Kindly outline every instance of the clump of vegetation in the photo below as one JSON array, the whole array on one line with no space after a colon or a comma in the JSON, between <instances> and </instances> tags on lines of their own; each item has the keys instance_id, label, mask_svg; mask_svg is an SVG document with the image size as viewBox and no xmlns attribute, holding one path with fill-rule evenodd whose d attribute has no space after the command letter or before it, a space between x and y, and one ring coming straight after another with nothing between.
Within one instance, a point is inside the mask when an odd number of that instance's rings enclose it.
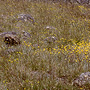
<instances>
[{"instance_id":1,"label":"clump of vegetation","mask_svg":"<svg viewBox=\"0 0 90 90\"><path fill-rule=\"evenodd\" d=\"M72 85L72 81L79 75L84 72L90 72L90 59L89 61L90 55L90 25L90 8L84 5L72 4L67 4L59 2L57 3L47 2L49 3L41 2L34 2L9 0L5 1L1 0L3 1L0 1L0 30L1 34L3 32L14 31L18 33L22 32L23 30L30 33L31 36L30 39L25 40L21 39L21 45L11 46L7 46L3 41L1 36L0 39L0 88L3 90L33 90L67 90L90 89L90 86L88 85L82 87L74 86ZM35 19L35 23L33 24L29 22L19 21L16 20L18 14L22 14L22 13L26 14L30 14ZM53 43L49 44L44 41L46 39L51 36L53 36L58 39ZM4 53L6 52L4 51L11 50L14 48L16 51L8 53ZM51 26L55 28L56 29L45 29L46 26Z\"/></svg>"}]
</instances>

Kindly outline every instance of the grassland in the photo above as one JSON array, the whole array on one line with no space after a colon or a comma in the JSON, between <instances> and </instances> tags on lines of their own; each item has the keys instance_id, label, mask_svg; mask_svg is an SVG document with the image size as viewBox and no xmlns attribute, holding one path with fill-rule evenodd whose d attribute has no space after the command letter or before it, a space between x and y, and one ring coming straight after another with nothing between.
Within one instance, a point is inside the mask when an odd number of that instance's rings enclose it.
<instances>
[{"instance_id":1,"label":"grassland","mask_svg":"<svg viewBox=\"0 0 90 90\"><path fill-rule=\"evenodd\" d=\"M1 38L0 39L0 86L0 90L89 90L90 86L84 86L80 87L72 85L73 80L81 74L81 73L89 71L90 73L90 39L90 7L75 4L55 3L36 2L18 1L9 0L5 1L0 1L0 33L10 31L14 31L18 33L19 33L23 30L30 33L33 36L25 41L21 39L22 43L21 45L7 47ZM22 13L31 14L34 18L36 22L35 25L34 25L29 22L18 22L16 21L17 15ZM54 43L49 44L43 41L46 38L50 36L55 36L58 40ZM17 52L8 53L5 51L9 48L15 48ZM55 27L55 30L48 30L44 28L47 26L51 26Z\"/></svg>"}]
</instances>

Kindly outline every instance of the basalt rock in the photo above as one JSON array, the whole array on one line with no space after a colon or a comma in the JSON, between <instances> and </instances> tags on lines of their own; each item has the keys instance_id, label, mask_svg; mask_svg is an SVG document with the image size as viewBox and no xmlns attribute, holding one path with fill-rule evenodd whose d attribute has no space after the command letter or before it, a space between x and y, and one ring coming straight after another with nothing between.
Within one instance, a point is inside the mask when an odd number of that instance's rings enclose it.
<instances>
[{"instance_id":1,"label":"basalt rock","mask_svg":"<svg viewBox=\"0 0 90 90\"><path fill-rule=\"evenodd\" d=\"M20 40L16 35L10 34L6 34L4 37L4 42L8 45L16 45L20 44Z\"/></svg>"},{"instance_id":2,"label":"basalt rock","mask_svg":"<svg viewBox=\"0 0 90 90\"><path fill-rule=\"evenodd\" d=\"M19 33L13 32L6 32L0 33L0 37L2 41L3 40L6 44L7 45L16 45L21 44L21 40L26 40L31 38L31 34L30 33L23 30L22 32L17 32Z\"/></svg>"},{"instance_id":3,"label":"basalt rock","mask_svg":"<svg viewBox=\"0 0 90 90\"><path fill-rule=\"evenodd\" d=\"M16 32L3 32L5 33L1 33L0 36L1 37L3 38L5 43L7 44L5 45L16 45L20 44L20 39Z\"/></svg>"}]
</instances>

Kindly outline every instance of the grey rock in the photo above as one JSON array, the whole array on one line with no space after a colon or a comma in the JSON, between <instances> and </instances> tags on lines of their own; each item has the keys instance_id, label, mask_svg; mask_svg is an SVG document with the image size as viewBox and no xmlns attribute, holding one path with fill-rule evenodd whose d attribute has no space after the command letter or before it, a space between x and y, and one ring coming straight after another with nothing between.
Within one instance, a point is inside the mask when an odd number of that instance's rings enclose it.
<instances>
[{"instance_id":1,"label":"grey rock","mask_svg":"<svg viewBox=\"0 0 90 90\"><path fill-rule=\"evenodd\" d=\"M29 21L33 23L34 25L35 21L34 19L31 15L27 14L19 14L18 17L18 21L22 20L23 21Z\"/></svg>"},{"instance_id":2,"label":"grey rock","mask_svg":"<svg viewBox=\"0 0 90 90\"><path fill-rule=\"evenodd\" d=\"M56 43L54 42L58 39L54 36L51 36L44 39L44 41L48 43Z\"/></svg>"},{"instance_id":3,"label":"grey rock","mask_svg":"<svg viewBox=\"0 0 90 90\"><path fill-rule=\"evenodd\" d=\"M85 85L86 84L90 84L90 72L84 72L86 73L82 73L79 77L74 80L72 84L74 85L81 86Z\"/></svg>"}]
</instances>

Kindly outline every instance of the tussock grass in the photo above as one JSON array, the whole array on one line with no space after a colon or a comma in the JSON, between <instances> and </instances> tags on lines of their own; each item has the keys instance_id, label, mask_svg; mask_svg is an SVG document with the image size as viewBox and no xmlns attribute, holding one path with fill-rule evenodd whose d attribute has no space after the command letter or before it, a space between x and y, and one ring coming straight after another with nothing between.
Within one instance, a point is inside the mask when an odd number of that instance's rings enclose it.
<instances>
[{"instance_id":1,"label":"tussock grass","mask_svg":"<svg viewBox=\"0 0 90 90\"><path fill-rule=\"evenodd\" d=\"M33 36L25 41L21 38L22 44L17 46L7 47L3 42L1 36L0 39L0 86L1 90L76 90L80 89L80 87L76 87L72 85L72 81L79 75L84 72L90 71L90 42L90 8L83 6L75 4L55 3L47 2L49 3L41 2L35 2L19 1L10 0L6 1L0 1L0 32L15 31L20 34L21 31L25 30L25 31L30 33ZM18 14L22 14L21 13L31 14L34 18L36 22L35 25L34 25L29 22L21 22L23 21L17 22L16 18ZM46 38L50 36L55 36L57 39L55 43L48 43L43 40ZM55 31L54 29L50 30L45 29L46 26L51 26L55 27ZM7 49L15 48L16 51L7 53ZM88 84L86 87L82 87L81 90L82 88L89 89Z\"/></svg>"}]
</instances>

